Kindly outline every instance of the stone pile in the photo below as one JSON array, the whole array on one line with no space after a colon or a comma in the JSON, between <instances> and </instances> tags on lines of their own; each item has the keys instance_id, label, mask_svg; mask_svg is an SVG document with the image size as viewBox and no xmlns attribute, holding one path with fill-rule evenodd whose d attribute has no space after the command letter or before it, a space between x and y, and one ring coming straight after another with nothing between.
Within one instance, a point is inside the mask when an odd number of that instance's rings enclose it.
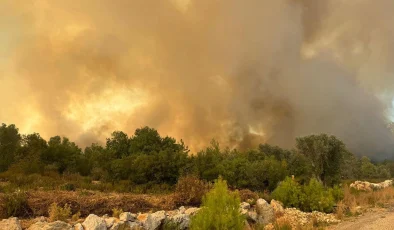
<instances>
[{"instance_id":1,"label":"stone pile","mask_svg":"<svg viewBox=\"0 0 394 230\"><path fill-rule=\"evenodd\" d=\"M354 183L350 184L350 187L361 191L370 191L377 190L389 187L393 185L393 180L386 180L386 181L379 183L373 183L365 181L355 181Z\"/></svg>"},{"instance_id":2,"label":"stone pile","mask_svg":"<svg viewBox=\"0 0 394 230\"><path fill-rule=\"evenodd\" d=\"M293 208L288 208L284 209L281 203L272 199L271 204L273 208L275 213L277 223L289 223L293 229L297 229L313 224L314 222L318 224L336 224L340 222L333 214L328 214L320 212L315 211L310 213L301 211L297 209ZM271 230L275 229L273 224L271 223L265 226L265 230Z\"/></svg>"},{"instance_id":3,"label":"stone pile","mask_svg":"<svg viewBox=\"0 0 394 230\"><path fill-rule=\"evenodd\" d=\"M70 224L62 221L48 222L46 218L39 218L35 219L35 223L30 226L27 230L155 230L162 229L166 224L170 224L180 230L184 230L189 229L191 217L195 215L201 208L190 208L180 207L179 209L171 211L159 211L152 213L142 213L136 214L128 212L120 213L119 218L111 217L105 215L101 217L91 214L84 220L79 221L78 223ZM240 204L240 212L246 216L247 220L245 229L251 229L250 225L266 225L268 230L270 226L273 227L272 223L276 220L281 219L290 222L292 226L304 226L313 221L330 224L339 222L334 215L317 212L305 213L293 208L284 209L280 202L272 200L270 204L263 199L258 199L253 207L248 203L244 202ZM22 230L21 226L17 218L9 218L0 222L0 230Z\"/></svg>"}]
</instances>

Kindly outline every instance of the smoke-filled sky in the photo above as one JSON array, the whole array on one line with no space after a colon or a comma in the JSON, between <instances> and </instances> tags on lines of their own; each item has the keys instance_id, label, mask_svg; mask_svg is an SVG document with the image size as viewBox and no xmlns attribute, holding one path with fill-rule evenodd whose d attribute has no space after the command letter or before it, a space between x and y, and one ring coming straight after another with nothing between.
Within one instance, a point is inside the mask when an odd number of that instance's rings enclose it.
<instances>
[{"instance_id":1,"label":"smoke-filled sky","mask_svg":"<svg viewBox=\"0 0 394 230\"><path fill-rule=\"evenodd\" d=\"M338 136L356 153L382 158L394 153L393 137L386 127L393 113L394 81L394 0L327 0L323 1L309 0L105 0L0 0L0 122L15 123L23 133L38 132L47 138L54 135L65 135L83 146L96 142L103 142L113 130L123 130L131 134L137 128L147 125L158 129L161 134L181 138L195 150L207 145L213 137L225 146L254 147L257 143L266 142L292 148L295 137L315 133L329 133Z\"/></svg>"}]
</instances>

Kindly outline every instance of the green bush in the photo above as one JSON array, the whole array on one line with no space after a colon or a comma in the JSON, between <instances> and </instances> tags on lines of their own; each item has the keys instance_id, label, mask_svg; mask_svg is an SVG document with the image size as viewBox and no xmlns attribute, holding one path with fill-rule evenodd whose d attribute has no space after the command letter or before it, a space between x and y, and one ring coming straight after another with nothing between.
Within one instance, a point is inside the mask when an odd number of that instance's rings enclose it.
<instances>
[{"instance_id":1,"label":"green bush","mask_svg":"<svg viewBox=\"0 0 394 230\"><path fill-rule=\"evenodd\" d=\"M213 189L204 196L203 201L202 209L192 218L190 229L193 230L203 230L207 229L216 230L239 230L243 229L244 225L245 217L239 213L239 208L240 200L239 196L237 192L230 192L227 186L227 182L219 178L216 182Z\"/></svg>"},{"instance_id":2,"label":"green bush","mask_svg":"<svg viewBox=\"0 0 394 230\"><path fill-rule=\"evenodd\" d=\"M4 198L4 205L6 212L7 217L12 217L10 216L19 217L25 217L29 216L31 210L30 209L28 205L27 198L27 194L24 192L20 190L16 190L15 192L6 194Z\"/></svg>"},{"instance_id":3,"label":"green bush","mask_svg":"<svg viewBox=\"0 0 394 230\"><path fill-rule=\"evenodd\" d=\"M302 187L295 181L292 179L288 177L286 177L284 181L281 182L277 188L273 191L272 195L271 195L273 199L281 201L286 207L294 207L299 208L303 202L304 198L302 191Z\"/></svg>"},{"instance_id":4,"label":"green bush","mask_svg":"<svg viewBox=\"0 0 394 230\"><path fill-rule=\"evenodd\" d=\"M274 191L272 195L273 198L280 201L287 207L295 207L307 212L314 211L328 212L332 212L335 204L337 202L343 198L343 194L341 189L337 186L328 189L324 187L321 182L314 178L311 179L308 184L301 186L297 182L290 178L286 178Z\"/></svg>"},{"instance_id":5,"label":"green bush","mask_svg":"<svg viewBox=\"0 0 394 230\"><path fill-rule=\"evenodd\" d=\"M305 198L301 209L305 211L315 211L328 212L332 212L334 204L335 204L334 198L332 194L332 189L326 190L324 187L317 179L313 178L312 178L309 183L308 185L303 186L303 192L305 196Z\"/></svg>"}]
</instances>

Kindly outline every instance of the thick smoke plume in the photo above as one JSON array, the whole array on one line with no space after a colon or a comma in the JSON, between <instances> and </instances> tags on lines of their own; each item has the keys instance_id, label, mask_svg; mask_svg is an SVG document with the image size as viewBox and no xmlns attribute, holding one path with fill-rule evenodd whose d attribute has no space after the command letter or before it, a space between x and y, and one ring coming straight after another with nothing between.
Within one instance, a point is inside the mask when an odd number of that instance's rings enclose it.
<instances>
[{"instance_id":1,"label":"thick smoke plume","mask_svg":"<svg viewBox=\"0 0 394 230\"><path fill-rule=\"evenodd\" d=\"M147 125L156 128L163 134L181 138L194 149L199 149L214 138L225 146L243 148L254 147L257 143L266 142L292 148L295 137L315 133L330 133L338 136L356 153L381 158L391 157L394 151L393 138L387 127L394 91L394 25L394 0L368 1L328 0L324 1L306 0L98 0L65 1L61 0L0 0L0 82L0 122L16 123L24 132L38 131L45 137L58 134L66 135L83 146L91 142L102 141L114 130L123 130L132 133L136 128Z\"/></svg>"}]
</instances>

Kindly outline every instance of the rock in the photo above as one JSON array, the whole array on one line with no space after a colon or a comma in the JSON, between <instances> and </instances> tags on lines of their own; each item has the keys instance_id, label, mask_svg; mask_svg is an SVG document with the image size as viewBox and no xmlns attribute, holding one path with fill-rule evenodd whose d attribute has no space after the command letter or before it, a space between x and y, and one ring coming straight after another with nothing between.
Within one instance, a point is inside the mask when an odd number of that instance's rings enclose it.
<instances>
[{"instance_id":1,"label":"rock","mask_svg":"<svg viewBox=\"0 0 394 230\"><path fill-rule=\"evenodd\" d=\"M192 216L193 216L201 209L199 208L188 208L190 209L186 209L184 213L187 215Z\"/></svg>"},{"instance_id":2,"label":"rock","mask_svg":"<svg viewBox=\"0 0 394 230\"><path fill-rule=\"evenodd\" d=\"M148 215L143 225L144 226L146 230L155 230L159 228L162 224L166 218L166 214L165 211L159 211Z\"/></svg>"},{"instance_id":3,"label":"rock","mask_svg":"<svg viewBox=\"0 0 394 230\"><path fill-rule=\"evenodd\" d=\"M109 226L108 229L113 230L118 230L126 228L126 223L122 221L114 223L113 224L110 228Z\"/></svg>"},{"instance_id":4,"label":"rock","mask_svg":"<svg viewBox=\"0 0 394 230\"><path fill-rule=\"evenodd\" d=\"M129 226L130 229L133 230L138 230L142 229L141 225L135 222L128 222Z\"/></svg>"},{"instance_id":5,"label":"rock","mask_svg":"<svg viewBox=\"0 0 394 230\"><path fill-rule=\"evenodd\" d=\"M18 219L14 217L13 218L5 219L3 219L0 223L0 229L15 230L22 230L22 228Z\"/></svg>"},{"instance_id":6,"label":"rock","mask_svg":"<svg viewBox=\"0 0 394 230\"><path fill-rule=\"evenodd\" d=\"M189 215L183 214L178 214L173 216L168 219L169 221L177 225L177 229L180 230L188 229L190 224L190 219Z\"/></svg>"},{"instance_id":7,"label":"rock","mask_svg":"<svg viewBox=\"0 0 394 230\"><path fill-rule=\"evenodd\" d=\"M245 220L244 225L244 226L243 230L252 230L251 226L250 225L247 220Z\"/></svg>"},{"instance_id":8,"label":"rock","mask_svg":"<svg viewBox=\"0 0 394 230\"><path fill-rule=\"evenodd\" d=\"M256 223L258 219L258 214L254 211L249 211L248 213L247 211L246 217L248 221Z\"/></svg>"},{"instance_id":9,"label":"rock","mask_svg":"<svg viewBox=\"0 0 394 230\"><path fill-rule=\"evenodd\" d=\"M240 209L239 209L241 214L246 215L248 211L250 208L250 204L245 202L242 202L240 205Z\"/></svg>"},{"instance_id":10,"label":"rock","mask_svg":"<svg viewBox=\"0 0 394 230\"><path fill-rule=\"evenodd\" d=\"M52 223L43 222L39 221L41 222L37 222L29 227L28 230L69 230L73 229L71 225L67 223L60 221L50 222Z\"/></svg>"},{"instance_id":11,"label":"rock","mask_svg":"<svg viewBox=\"0 0 394 230\"><path fill-rule=\"evenodd\" d=\"M389 187L393 184L393 180L386 180L386 181L379 183L372 183L365 181L355 181L354 183L350 184L350 187L356 189L356 190L367 191L377 190Z\"/></svg>"},{"instance_id":12,"label":"rock","mask_svg":"<svg viewBox=\"0 0 394 230\"><path fill-rule=\"evenodd\" d=\"M142 229L140 224L139 226L139 224L135 222L131 222L127 221L126 222L122 221L121 221L114 223L114 225L110 228L107 229L111 230L138 230Z\"/></svg>"},{"instance_id":13,"label":"rock","mask_svg":"<svg viewBox=\"0 0 394 230\"><path fill-rule=\"evenodd\" d=\"M137 218L137 222L138 221L142 223L144 223L146 221L149 214L143 213L145 214L140 214L142 213L138 214Z\"/></svg>"},{"instance_id":14,"label":"rock","mask_svg":"<svg viewBox=\"0 0 394 230\"><path fill-rule=\"evenodd\" d=\"M250 208L250 204L246 202L242 202L240 205L241 209L244 209L249 210Z\"/></svg>"},{"instance_id":15,"label":"rock","mask_svg":"<svg viewBox=\"0 0 394 230\"><path fill-rule=\"evenodd\" d=\"M270 204L273 209L276 216L279 216L283 214L284 213L284 209L282 204L280 202L273 199Z\"/></svg>"},{"instance_id":16,"label":"rock","mask_svg":"<svg viewBox=\"0 0 394 230\"><path fill-rule=\"evenodd\" d=\"M109 228L111 228L114 224L116 222L116 218L112 217L111 217L104 219L104 220L106 224L106 227Z\"/></svg>"},{"instance_id":17,"label":"rock","mask_svg":"<svg viewBox=\"0 0 394 230\"><path fill-rule=\"evenodd\" d=\"M182 205L179 209L179 214L185 214L186 208L183 206Z\"/></svg>"},{"instance_id":18,"label":"rock","mask_svg":"<svg viewBox=\"0 0 394 230\"><path fill-rule=\"evenodd\" d=\"M129 212L124 212L120 214L119 219L121 221L135 221L137 216L136 215Z\"/></svg>"},{"instance_id":19,"label":"rock","mask_svg":"<svg viewBox=\"0 0 394 230\"><path fill-rule=\"evenodd\" d=\"M111 226L112 227L108 229L112 230L118 230L129 229L127 228L128 226L128 222L120 221L115 223Z\"/></svg>"},{"instance_id":20,"label":"rock","mask_svg":"<svg viewBox=\"0 0 394 230\"><path fill-rule=\"evenodd\" d=\"M74 230L84 230L84 229L81 223L78 223L74 225Z\"/></svg>"},{"instance_id":21,"label":"rock","mask_svg":"<svg viewBox=\"0 0 394 230\"><path fill-rule=\"evenodd\" d=\"M258 199L256 203L256 211L258 215L258 219L257 222L259 224L266 225L274 221L275 217L274 214L274 210L271 205L270 205L263 199Z\"/></svg>"},{"instance_id":22,"label":"rock","mask_svg":"<svg viewBox=\"0 0 394 230\"><path fill-rule=\"evenodd\" d=\"M101 218L96 215L92 214L90 214L85 220L82 224L85 230L107 230L106 222Z\"/></svg>"}]
</instances>

